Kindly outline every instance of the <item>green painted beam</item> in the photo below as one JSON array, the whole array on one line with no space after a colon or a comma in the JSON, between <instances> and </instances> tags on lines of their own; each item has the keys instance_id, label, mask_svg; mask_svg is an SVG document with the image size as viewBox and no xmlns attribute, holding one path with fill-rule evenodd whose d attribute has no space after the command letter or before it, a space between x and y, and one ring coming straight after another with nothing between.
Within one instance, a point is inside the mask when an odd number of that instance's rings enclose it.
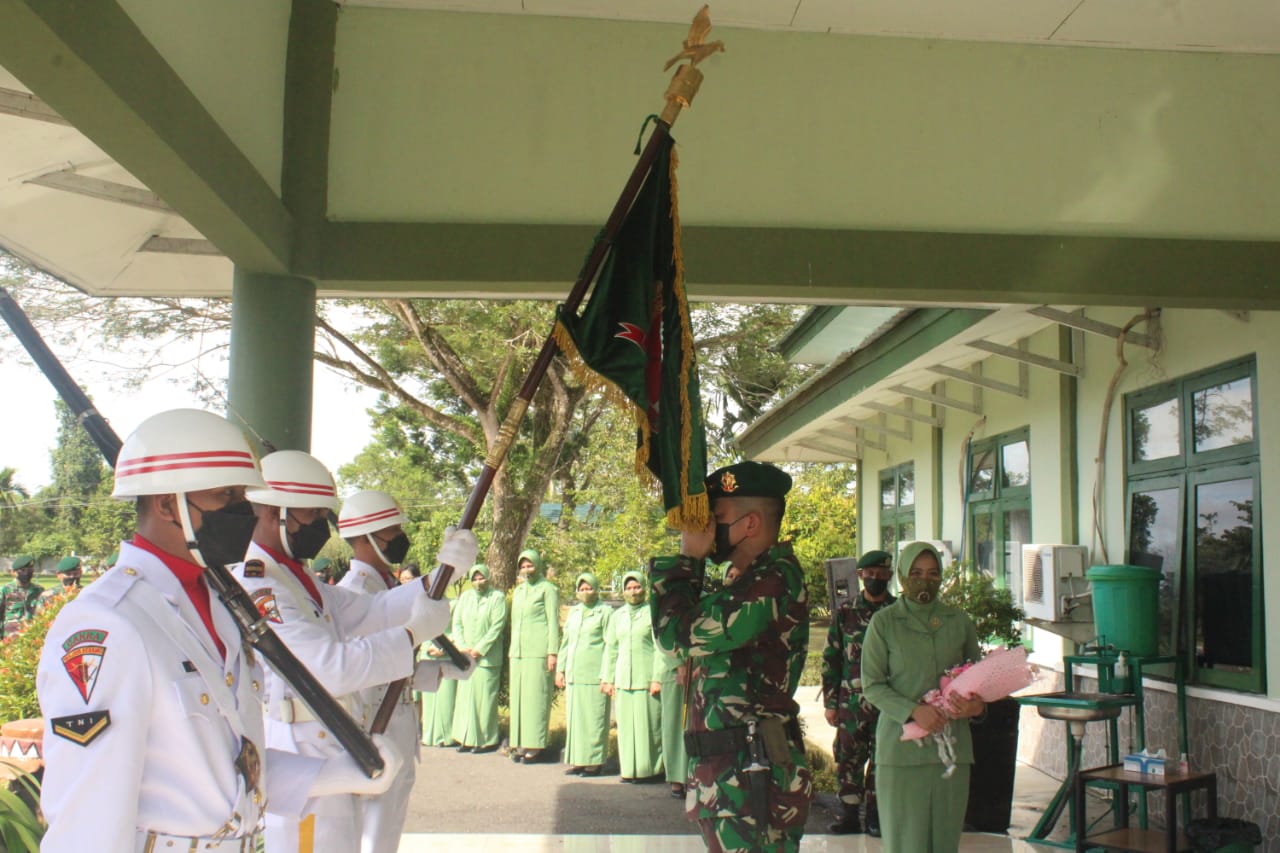
<instances>
[{"instance_id":1,"label":"green painted beam","mask_svg":"<svg viewBox=\"0 0 1280 853\"><path fill-rule=\"evenodd\" d=\"M979 309L930 308L917 311L883 336L842 359L779 406L753 422L736 440L746 457L755 458L787 437L820 418L877 382L988 316L991 312Z\"/></svg>"},{"instance_id":2,"label":"green painted beam","mask_svg":"<svg viewBox=\"0 0 1280 853\"><path fill-rule=\"evenodd\" d=\"M702 226L686 225L682 231L690 296L700 300L751 302L917 304L1073 304L1269 310L1280 308L1280 242L1132 238ZM597 230L593 226L569 225L339 222L326 225L318 265L297 269L327 292L410 292L444 296L460 292L495 298L558 298L575 276Z\"/></svg>"},{"instance_id":3,"label":"green painted beam","mask_svg":"<svg viewBox=\"0 0 1280 853\"><path fill-rule=\"evenodd\" d=\"M314 339L316 293L314 285L305 279L256 274L236 269L233 280L232 315L229 364L228 418L245 426L265 452L268 441L274 449L310 450L313 399Z\"/></svg>"},{"instance_id":4,"label":"green painted beam","mask_svg":"<svg viewBox=\"0 0 1280 853\"><path fill-rule=\"evenodd\" d=\"M118 4L112 0L84 3L61 0L6 0L0 3L0 53L5 67L91 140L161 197L241 267L269 272L284 272L289 264L292 224L287 212L267 183Z\"/></svg>"},{"instance_id":5,"label":"green painted beam","mask_svg":"<svg viewBox=\"0 0 1280 853\"><path fill-rule=\"evenodd\" d=\"M324 238L328 207L330 128L335 71L334 49L339 8L330 0L293 0L286 61L282 171L281 177L282 199L297 224L293 268L311 268L317 264L316 255Z\"/></svg>"}]
</instances>

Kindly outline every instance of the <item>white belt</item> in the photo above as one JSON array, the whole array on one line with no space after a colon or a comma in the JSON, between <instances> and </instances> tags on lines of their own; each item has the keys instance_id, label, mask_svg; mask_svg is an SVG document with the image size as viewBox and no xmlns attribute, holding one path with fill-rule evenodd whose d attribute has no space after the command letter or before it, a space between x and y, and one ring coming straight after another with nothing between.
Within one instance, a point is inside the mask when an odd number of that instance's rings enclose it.
<instances>
[{"instance_id":1,"label":"white belt","mask_svg":"<svg viewBox=\"0 0 1280 853\"><path fill-rule=\"evenodd\" d=\"M283 698L277 703L264 703L264 713L268 718L289 724L318 721L319 719L304 702L295 698ZM345 697L335 700L350 714L354 714L350 704Z\"/></svg>"},{"instance_id":2,"label":"white belt","mask_svg":"<svg viewBox=\"0 0 1280 853\"><path fill-rule=\"evenodd\" d=\"M161 851L191 851L221 851L221 853L255 853L258 837L254 835L227 839L217 839L201 837L176 836L157 833L153 831L144 832L138 831L135 849L138 853L161 853Z\"/></svg>"}]
</instances>

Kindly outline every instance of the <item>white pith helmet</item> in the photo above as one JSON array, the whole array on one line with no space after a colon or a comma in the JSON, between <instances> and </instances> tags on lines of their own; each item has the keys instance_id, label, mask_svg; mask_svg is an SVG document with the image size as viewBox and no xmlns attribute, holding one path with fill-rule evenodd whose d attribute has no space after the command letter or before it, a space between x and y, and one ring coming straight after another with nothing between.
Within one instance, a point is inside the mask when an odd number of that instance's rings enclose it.
<instances>
[{"instance_id":1,"label":"white pith helmet","mask_svg":"<svg viewBox=\"0 0 1280 853\"><path fill-rule=\"evenodd\" d=\"M141 496L191 492L233 486L260 487L265 485L259 470L257 458L241 430L224 418L207 411L192 409L175 409L154 415L144 420L124 442L116 462L113 498L128 499Z\"/></svg>"},{"instance_id":2,"label":"white pith helmet","mask_svg":"<svg viewBox=\"0 0 1280 853\"><path fill-rule=\"evenodd\" d=\"M372 533L394 526L408 523L408 519L395 499L387 493L376 490L366 490L354 494L343 503L338 524L339 533L344 539Z\"/></svg>"},{"instance_id":3,"label":"white pith helmet","mask_svg":"<svg viewBox=\"0 0 1280 853\"><path fill-rule=\"evenodd\" d=\"M251 489L246 492L247 499L254 503L279 507L298 508L324 508L337 511L338 503L334 479L326 467L317 459L308 453L297 450L280 450L263 457L261 461L261 468L266 487Z\"/></svg>"}]
</instances>

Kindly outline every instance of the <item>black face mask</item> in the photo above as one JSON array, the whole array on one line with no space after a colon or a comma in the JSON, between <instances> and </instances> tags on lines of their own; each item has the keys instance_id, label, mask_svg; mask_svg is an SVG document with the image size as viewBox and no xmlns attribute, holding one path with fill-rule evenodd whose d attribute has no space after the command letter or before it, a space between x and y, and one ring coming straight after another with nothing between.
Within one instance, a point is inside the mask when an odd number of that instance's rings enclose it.
<instances>
[{"instance_id":1,"label":"black face mask","mask_svg":"<svg viewBox=\"0 0 1280 853\"><path fill-rule=\"evenodd\" d=\"M410 548L410 541L408 537L405 533L401 532L394 537L384 546L379 548L383 557L389 564L400 564L406 557Z\"/></svg>"},{"instance_id":2,"label":"black face mask","mask_svg":"<svg viewBox=\"0 0 1280 853\"><path fill-rule=\"evenodd\" d=\"M866 593L872 597L879 597L887 591L889 580L878 578L868 578L863 580L863 586Z\"/></svg>"},{"instance_id":3,"label":"black face mask","mask_svg":"<svg viewBox=\"0 0 1280 853\"><path fill-rule=\"evenodd\" d=\"M64 588L70 588L79 587L81 578L78 576L69 576L61 579L61 583Z\"/></svg>"},{"instance_id":4,"label":"black face mask","mask_svg":"<svg viewBox=\"0 0 1280 853\"><path fill-rule=\"evenodd\" d=\"M224 566L242 561L252 540L257 521L249 502L242 500L216 510L201 510L202 518L201 526L195 533L195 544L206 566L217 564ZM196 506L188 501L189 506Z\"/></svg>"},{"instance_id":5,"label":"black face mask","mask_svg":"<svg viewBox=\"0 0 1280 853\"><path fill-rule=\"evenodd\" d=\"M294 558L298 560L306 560L315 557L330 538L331 532L328 521L325 517L321 517L308 524L301 525L297 531L290 535L290 550Z\"/></svg>"},{"instance_id":6,"label":"black face mask","mask_svg":"<svg viewBox=\"0 0 1280 853\"><path fill-rule=\"evenodd\" d=\"M730 529L748 515L744 514L732 522L728 523L716 523L715 530L714 549L710 557L713 562L720 563L728 560L734 547L742 541L736 543L730 542Z\"/></svg>"},{"instance_id":7,"label":"black face mask","mask_svg":"<svg viewBox=\"0 0 1280 853\"><path fill-rule=\"evenodd\" d=\"M34 573L33 570L24 569L22 570L18 570L15 574L20 584L25 586L31 582Z\"/></svg>"}]
</instances>

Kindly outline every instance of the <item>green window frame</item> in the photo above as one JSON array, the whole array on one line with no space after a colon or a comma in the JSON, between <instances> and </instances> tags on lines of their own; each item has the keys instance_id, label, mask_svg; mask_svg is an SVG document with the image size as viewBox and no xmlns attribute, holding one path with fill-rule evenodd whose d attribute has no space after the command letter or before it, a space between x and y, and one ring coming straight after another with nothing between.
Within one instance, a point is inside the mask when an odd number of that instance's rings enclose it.
<instances>
[{"instance_id":1,"label":"green window frame","mask_svg":"<svg viewBox=\"0 0 1280 853\"><path fill-rule=\"evenodd\" d=\"M1261 475L1258 440L1256 360L1251 356L1125 395L1126 523L1126 562L1160 569L1160 653L1182 653L1190 682L1260 694L1266 691L1265 608L1263 593Z\"/></svg>"},{"instance_id":2,"label":"green window frame","mask_svg":"<svg viewBox=\"0 0 1280 853\"><path fill-rule=\"evenodd\" d=\"M1029 426L972 442L969 449L967 510L968 544L966 558L972 566L992 576L998 588L1008 589L1012 586L1011 573L1021 569L1021 553L1012 553L1017 544L1031 542L1031 476Z\"/></svg>"},{"instance_id":3,"label":"green window frame","mask_svg":"<svg viewBox=\"0 0 1280 853\"><path fill-rule=\"evenodd\" d=\"M915 484L914 461L909 461L877 472L878 487L880 538L880 548L892 554L896 554L896 542L915 540Z\"/></svg>"}]
</instances>

